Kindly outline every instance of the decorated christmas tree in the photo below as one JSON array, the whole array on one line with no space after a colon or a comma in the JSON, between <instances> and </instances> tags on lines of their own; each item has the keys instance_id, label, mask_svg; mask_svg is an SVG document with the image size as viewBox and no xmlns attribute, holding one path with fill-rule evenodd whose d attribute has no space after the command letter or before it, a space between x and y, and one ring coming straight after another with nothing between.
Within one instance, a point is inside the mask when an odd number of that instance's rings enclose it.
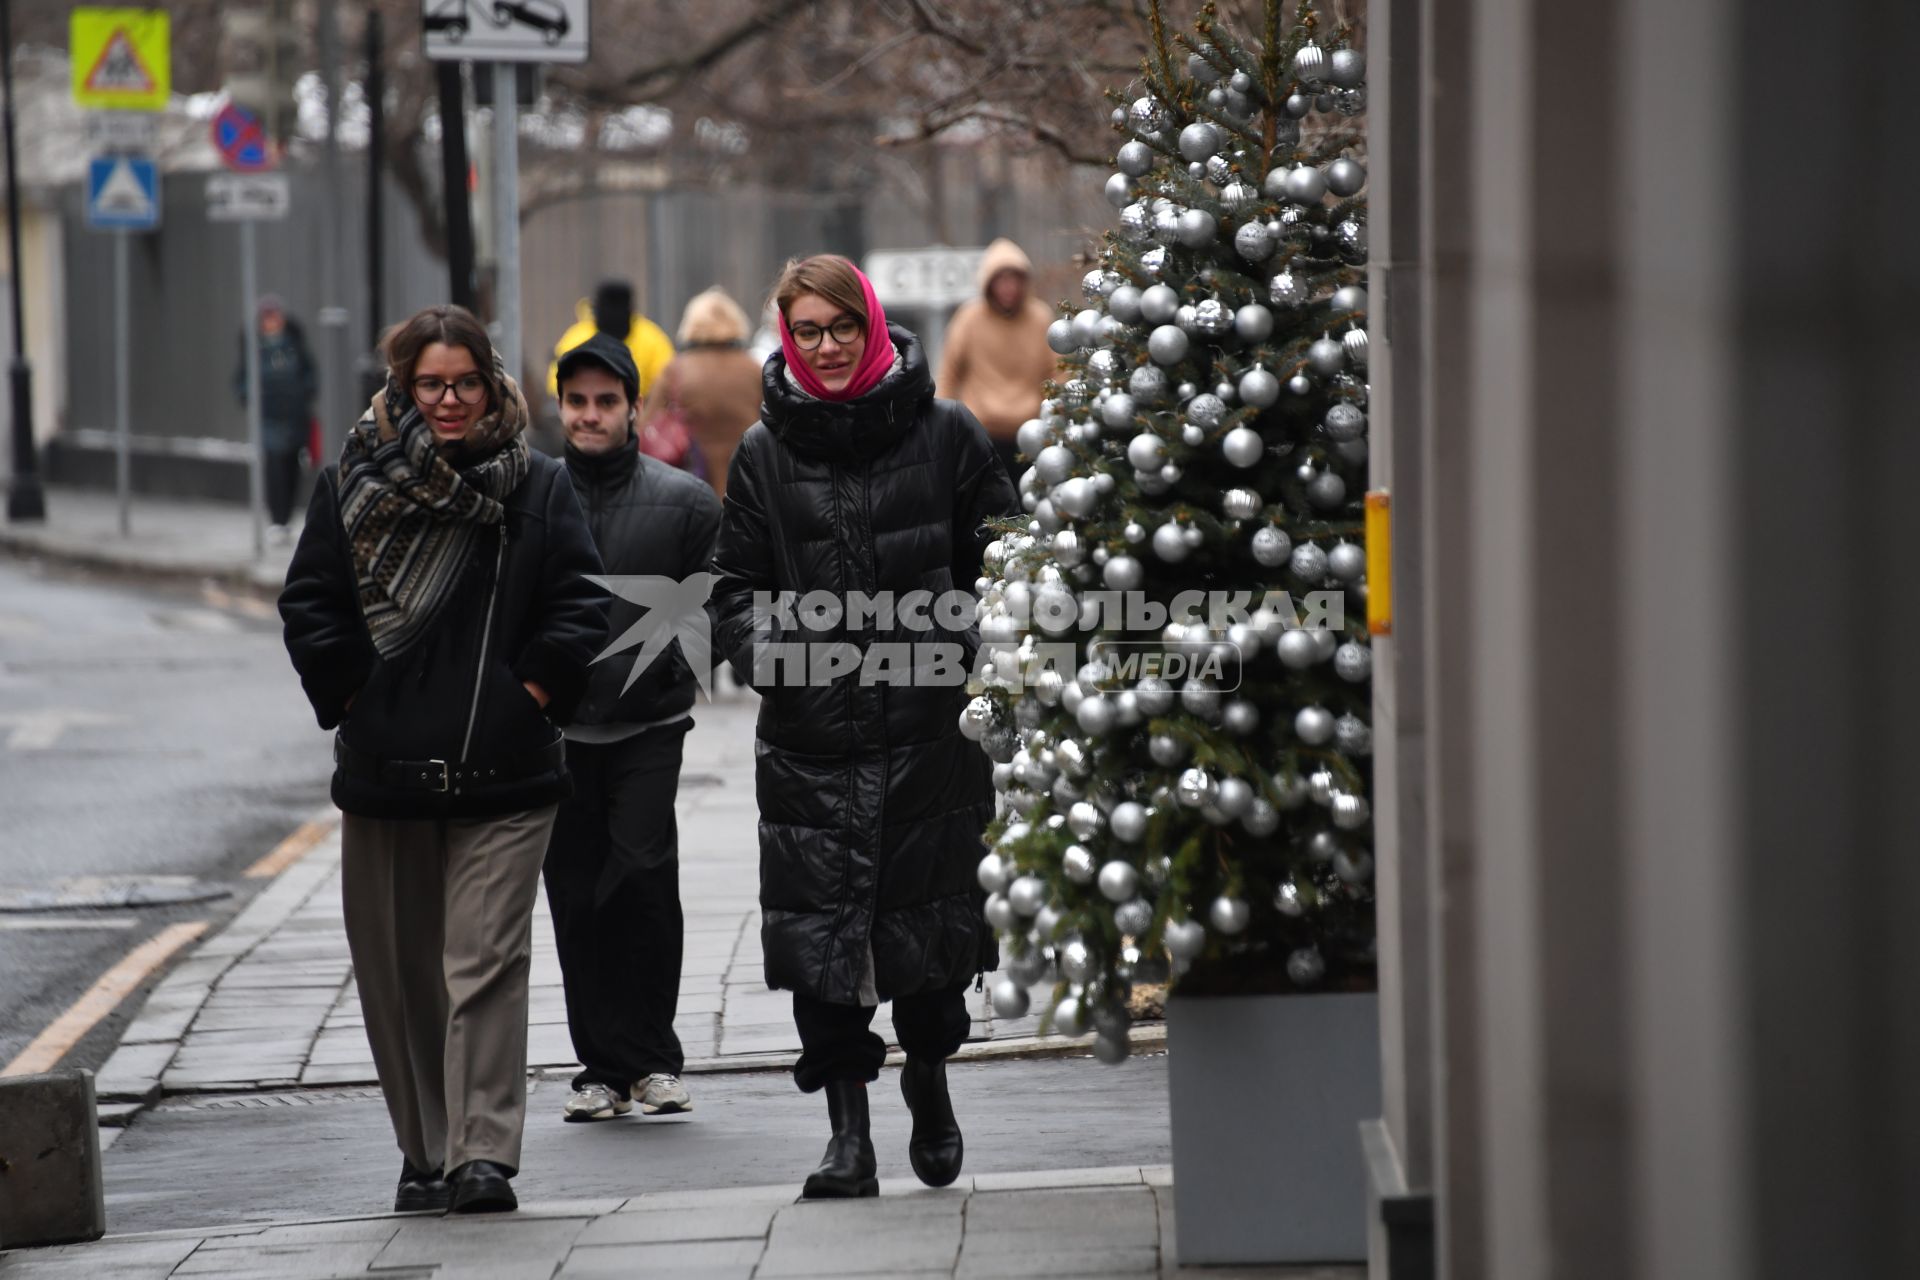
<instances>
[{"instance_id":1,"label":"decorated christmas tree","mask_svg":"<svg viewBox=\"0 0 1920 1280\"><path fill-rule=\"evenodd\" d=\"M1157 5L1143 83L1113 100L1121 143L1106 191L1120 217L1084 282L1085 308L1065 313L1048 335L1064 366L1041 415L1021 430L1026 518L1005 524L980 584L983 657L961 725L992 756L1004 806L979 873L1007 960L992 999L1000 1016L1023 1016L1037 993L1057 1030L1076 1035L1093 1026L1104 1061L1126 1057L1131 985L1172 980L1178 990L1309 990L1369 986L1373 971L1369 684L1362 519L1367 443L1363 56L1344 25L1325 30L1313 5L1268 4L1260 33L1233 33L1208 5L1189 34L1170 39Z\"/></svg>"}]
</instances>

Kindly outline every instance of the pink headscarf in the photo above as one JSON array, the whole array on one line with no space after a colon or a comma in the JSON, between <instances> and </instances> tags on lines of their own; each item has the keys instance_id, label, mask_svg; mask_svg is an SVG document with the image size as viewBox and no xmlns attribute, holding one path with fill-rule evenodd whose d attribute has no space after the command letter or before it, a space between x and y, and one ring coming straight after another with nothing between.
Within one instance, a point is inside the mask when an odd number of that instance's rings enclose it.
<instances>
[{"instance_id":1,"label":"pink headscarf","mask_svg":"<svg viewBox=\"0 0 1920 1280\"><path fill-rule=\"evenodd\" d=\"M845 387L837 392L829 390L806 363L790 332L784 312L778 312L779 331L786 363L802 390L816 399L839 402L855 399L876 387L890 370L896 358L896 351L888 332L886 316L870 280L857 267L852 267L862 289L867 315L866 343L862 359Z\"/></svg>"}]
</instances>

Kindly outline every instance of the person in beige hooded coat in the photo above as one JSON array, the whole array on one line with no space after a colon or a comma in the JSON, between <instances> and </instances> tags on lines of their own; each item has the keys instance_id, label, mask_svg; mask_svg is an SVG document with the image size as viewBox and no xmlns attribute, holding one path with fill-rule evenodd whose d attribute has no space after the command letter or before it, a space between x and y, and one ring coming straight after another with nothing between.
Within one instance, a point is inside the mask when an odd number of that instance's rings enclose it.
<instances>
[{"instance_id":1,"label":"person in beige hooded coat","mask_svg":"<svg viewBox=\"0 0 1920 1280\"><path fill-rule=\"evenodd\" d=\"M1046 332L1054 316L1050 308L1032 295L1032 266L1029 257L1011 239L996 239L984 252L978 275L981 296L962 305L953 316L945 338L937 384L937 396L962 402L985 426L1010 475L1017 480L1022 468L1016 464L1015 434L1023 423L1038 415L1045 381L1055 373L1057 358L1047 344Z\"/></svg>"}]
</instances>

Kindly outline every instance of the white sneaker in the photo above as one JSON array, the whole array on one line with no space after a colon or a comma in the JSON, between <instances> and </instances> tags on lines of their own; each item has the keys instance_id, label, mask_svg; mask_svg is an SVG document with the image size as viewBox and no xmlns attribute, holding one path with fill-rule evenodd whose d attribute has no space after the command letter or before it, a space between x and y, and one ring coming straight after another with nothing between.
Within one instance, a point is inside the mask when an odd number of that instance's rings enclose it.
<instances>
[{"instance_id":1,"label":"white sneaker","mask_svg":"<svg viewBox=\"0 0 1920 1280\"><path fill-rule=\"evenodd\" d=\"M637 1082L637 1090L642 1113L648 1115L689 1113L694 1107L686 1089L676 1075L662 1073L650 1074L643 1082Z\"/></svg>"},{"instance_id":2,"label":"white sneaker","mask_svg":"<svg viewBox=\"0 0 1920 1280\"><path fill-rule=\"evenodd\" d=\"M567 1122L584 1122L610 1119L629 1114L633 1105L631 1101L614 1094L608 1086L597 1082L589 1083L574 1091L565 1104L564 1117Z\"/></svg>"}]
</instances>

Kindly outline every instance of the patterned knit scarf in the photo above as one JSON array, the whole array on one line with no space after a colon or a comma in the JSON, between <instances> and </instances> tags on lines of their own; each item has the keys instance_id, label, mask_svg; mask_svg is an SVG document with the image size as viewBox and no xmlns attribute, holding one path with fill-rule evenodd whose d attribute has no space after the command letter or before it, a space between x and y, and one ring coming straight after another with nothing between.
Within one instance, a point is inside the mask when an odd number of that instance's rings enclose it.
<instances>
[{"instance_id":1,"label":"patterned knit scarf","mask_svg":"<svg viewBox=\"0 0 1920 1280\"><path fill-rule=\"evenodd\" d=\"M494 364L495 383L505 389L499 407L476 422L452 458L439 451L425 416L392 377L348 437L340 461L341 520L348 539L359 601L377 651L387 659L407 650L425 635L451 598L485 526L504 524L504 500L520 485L529 471L528 407L515 381L506 375L496 353ZM456 465L466 458L479 459L470 465Z\"/></svg>"}]
</instances>

